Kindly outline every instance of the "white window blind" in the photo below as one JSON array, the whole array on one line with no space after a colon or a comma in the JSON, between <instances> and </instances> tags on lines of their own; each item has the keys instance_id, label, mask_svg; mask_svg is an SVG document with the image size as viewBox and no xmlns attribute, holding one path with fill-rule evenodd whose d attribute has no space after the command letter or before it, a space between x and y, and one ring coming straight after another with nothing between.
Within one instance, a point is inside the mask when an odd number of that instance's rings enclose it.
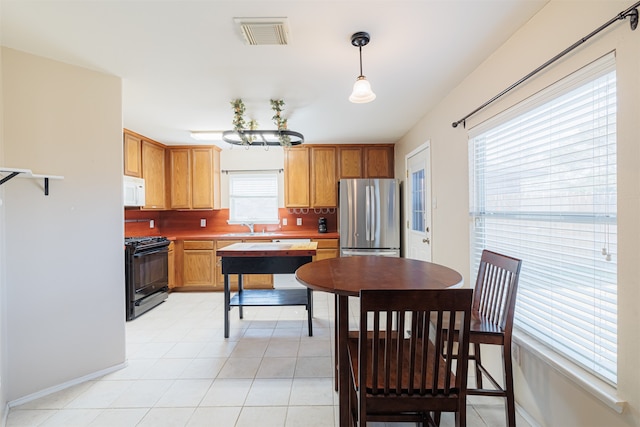
<instances>
[{"instance_id":1,"label":"white window blind","mask_svg":"<svg viewBox=\"0 0 640 427\"><path fill-rule=\"evenodd\" d=\"M470 198L473 269L477 271L481 251L485 248L520 258L523 262L515 314L516 327L614 386L617 381L617 290L616 91L615 58L610 54L478 128L470 134Z\"/></svg>"},{"instance_id":2,"label":"white window blind","mask_svg":"<svg viewBox=\"0 0 640 427\"><path fill-rule=\"evenodd\" d=\"M229 203L230 217L229 222L250 223L258 223L262 224L278 222L278 182L276 172L265 172L263 173L231 173L229 176Z\"/></svg>"}]
</instances>

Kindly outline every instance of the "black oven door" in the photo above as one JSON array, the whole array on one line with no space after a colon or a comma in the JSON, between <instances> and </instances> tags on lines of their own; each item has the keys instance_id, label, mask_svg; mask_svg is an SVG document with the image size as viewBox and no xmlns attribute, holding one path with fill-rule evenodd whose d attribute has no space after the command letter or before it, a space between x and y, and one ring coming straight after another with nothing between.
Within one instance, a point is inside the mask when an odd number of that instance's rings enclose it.
<instances>
[{"instance_id":1,"label":"black oven door","mask_svg":"<svg viewBox=\"0 0 640 427\"><path fill-rule=\"evenodd\" d=\"M133 283L132 289L133 291L133 301L139 300L167 287L168 285L168 246L147 251L134 252L131 262L131 272L130 277Z\"/></svg>"}]
</instances>

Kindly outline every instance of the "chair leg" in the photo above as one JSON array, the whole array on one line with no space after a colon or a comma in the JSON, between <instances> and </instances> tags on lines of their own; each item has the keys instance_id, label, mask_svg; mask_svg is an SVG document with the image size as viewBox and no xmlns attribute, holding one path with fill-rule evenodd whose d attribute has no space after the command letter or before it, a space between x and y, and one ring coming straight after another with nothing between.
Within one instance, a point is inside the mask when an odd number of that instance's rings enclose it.
<instances>
[{"instance_id":1,"label":"chair leg","mask_svg":"<svg viewBox=\"0 0 640 427\"><path fill-rule=\"evenodd\" d=\"M455 412L455 426L458 427L466 427L466 407L461 407L459 411Z\"/></svg>"},{"instance_id":2,"label":"chair leg","mask_svg":"<svg viewBox=\"0 0 640 427\"><path fill-rule=\"evenodd\" d=\"M478 389L482 389L482 372L480 368L481 364L481 355L480 344L478 343L474 343L474 356L476 375L476 388Z\"/></svg>"},{"instance_id":3,"label":"chair leg","mask_svg":"<svg viewBox=\"0 0 640 427\"><path fill-rule=\"evenodd\" d=\"M511 349L511 343L507 342L503 347L503 359L504 367L503 365L504 377L504 388L506 396L506 419L508 427L516 427L515 410L515 404L513 380L513 371Z\"/></svg>"}]
</instances>

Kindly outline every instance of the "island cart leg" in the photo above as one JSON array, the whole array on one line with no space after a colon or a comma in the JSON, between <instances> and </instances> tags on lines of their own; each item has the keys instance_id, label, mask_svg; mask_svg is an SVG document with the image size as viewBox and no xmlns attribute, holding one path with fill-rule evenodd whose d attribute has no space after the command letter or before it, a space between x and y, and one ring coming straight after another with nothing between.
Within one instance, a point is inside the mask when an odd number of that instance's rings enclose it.
<instances>
[{"instance_id":1,"label":"island cart leg","mask_svg":"<svg viewBox=\"0 0 640 427\"><path fill-rule=\"evenodd\" d=\"M229 278L228 274L224 274L224 300L225 304L224 311L224 337L227 338L229 337L229 322L230 300L230 291Z\"/></svg>"},{"instance_id":2,"label":"island cart leg","mask_svg":"<svg viewBox=\"0 0 640 427\"><path fill-rule=\"evenodd\" d=\"M241 295L243 291L243 276L242 274L238 274L238 291L239 301L241 301ZM243 308L242 304L238 304L239 314L239 318L243 320Z\"/></svg>"}]
</instances>

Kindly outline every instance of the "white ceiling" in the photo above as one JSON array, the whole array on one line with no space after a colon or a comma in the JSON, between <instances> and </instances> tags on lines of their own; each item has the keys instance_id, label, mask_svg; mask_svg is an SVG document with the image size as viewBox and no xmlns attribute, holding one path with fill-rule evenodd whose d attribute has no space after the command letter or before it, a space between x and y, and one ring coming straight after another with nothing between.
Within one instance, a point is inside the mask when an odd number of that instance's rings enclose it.
<instances>
[{"instance_id":1,"label":"white ceiling","mask_svg":"<svg viewBox=\"0 0 640 427\"><path fill-rule=\"evenodd\" d=\"M232 128L231 99L242 98L247 106L246 118L256 118L263 129L274 129L269 99L284 99L290 129L303 133L307 143L338 143L395 142L466 76L549 1L545 0L342 0L231 0L118 1L114 0L0 0L0 41L4 46L115 75L123 79L123 119L125 127L166 144L197 144L189 135L189 130L226 130ZM248 46L234 23L235 17L288 17L290 42L288 46ZM363 48L363 70L378 98L370 104L352 104L347 99L359 71L358 49L350 44L350 36L356 31L368 31L372 41Z\"/></svg>"}]
</instances>

